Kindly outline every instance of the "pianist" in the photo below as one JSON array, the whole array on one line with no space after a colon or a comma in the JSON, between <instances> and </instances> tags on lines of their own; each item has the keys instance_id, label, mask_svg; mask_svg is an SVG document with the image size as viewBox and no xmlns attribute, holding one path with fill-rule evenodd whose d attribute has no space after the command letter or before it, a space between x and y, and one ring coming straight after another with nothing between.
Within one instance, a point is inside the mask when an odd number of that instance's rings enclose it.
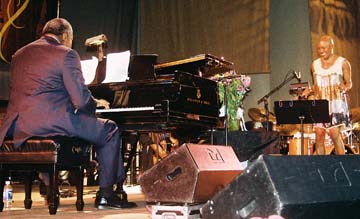
<instances>
[{"instance_id":1,"label":"pianist","mask_svg":"<svg viewBox=\"0 0 360 219\"><path fill-rule=\"evenodd\" d=\"M64 19L56 18L46 23L43 29L41 38L25 46L17 51L12 59L10 70L11 74L11 83L9 103L5 120L0 130L0 143L2 143L5 137L13 138L16 146L20 146L25 140L33 136L42 136L59 135L77 137L88 141L94 145L99 163L99 182L100 188L95 201L95 207L102 209L110 208L115 209L133 207L137 204L126 201L126 194L122 188L122 183L125 178L122 158L120 152L119 130L116 124L112 121L104 119L100 119L95 116L96 100L91 96L90 92L84 83L78 53L72 49L73 31L70 23ZM114 183L118 185L115 191L113 189ZM99 105L108 106L103 101Z\"/></svg>"}]
</instances>

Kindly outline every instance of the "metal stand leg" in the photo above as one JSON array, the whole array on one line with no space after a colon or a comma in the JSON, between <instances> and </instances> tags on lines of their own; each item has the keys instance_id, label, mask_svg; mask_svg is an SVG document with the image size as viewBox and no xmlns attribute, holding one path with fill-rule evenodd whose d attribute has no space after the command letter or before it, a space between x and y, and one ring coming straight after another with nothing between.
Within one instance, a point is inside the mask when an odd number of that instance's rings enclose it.
<instances>
[{"instance_id":1,"label":"metal stand leg","mask_svg":"<svg viewBox=\"0 0 360 219\"><path fill-rule=\"evenodd\" d=\"M305 155L304 140L304 124L303 122L305 117L303 116L299 116L299 118L301 122L301 155Z\"/></svg>"},{"instance_id":2,"label":"metal stand leg","mask_svg":"<svg viewBox=\"0 0 360 219\"><path fill-rule=\"evenodd\" d=\"M227 87L224 83L224 96L225 112L224 124L225 130L225 144L227 147L228 143L228 102L227 91Z\"/></svg>"}]
</instances>

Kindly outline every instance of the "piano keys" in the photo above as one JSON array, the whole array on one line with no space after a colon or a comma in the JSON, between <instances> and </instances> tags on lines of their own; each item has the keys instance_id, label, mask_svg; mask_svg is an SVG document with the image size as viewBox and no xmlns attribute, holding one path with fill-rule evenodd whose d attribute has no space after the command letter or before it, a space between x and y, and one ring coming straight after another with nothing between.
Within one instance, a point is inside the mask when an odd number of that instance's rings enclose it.
<instances>
[{"instance_id":1,"label":"piano keys","mask_svg":"<svg viewBox=\"0 0 360 219\"><path fill-rule=\"evenodd\" d=\"M143 111L153 110L156 108L154 107L133 107L131 108L121 108L105 109L98 109L97 108L96 113L111 113L122 112L126 112Z\"/></svg>"}]
</instances>

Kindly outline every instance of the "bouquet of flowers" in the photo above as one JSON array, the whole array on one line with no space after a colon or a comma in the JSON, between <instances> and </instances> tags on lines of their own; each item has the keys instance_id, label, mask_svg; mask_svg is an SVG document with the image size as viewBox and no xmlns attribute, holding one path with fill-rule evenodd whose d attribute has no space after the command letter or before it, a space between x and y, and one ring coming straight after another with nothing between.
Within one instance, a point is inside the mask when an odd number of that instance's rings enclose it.
<instances>
[{"instance_id":1,"label":"bouquet of flowers","mask_svg":"<svg viewBox=\"0 0 360 219\"><path fill-rule=\"evenodd\" d=\"M222 107L220 110L220 117L225 115L224 92L226 88L227 96L228 121L228 126L229 130L239 130L241 127L241 130L246 130L243 117L243 101L247 94L250 90L251 79L249 76L236 74L235 70L221 74L217 74L211 79L216 80L221 82L218 83L219 89L219 96L222 103Z\"/></svg>"}]
</instances>

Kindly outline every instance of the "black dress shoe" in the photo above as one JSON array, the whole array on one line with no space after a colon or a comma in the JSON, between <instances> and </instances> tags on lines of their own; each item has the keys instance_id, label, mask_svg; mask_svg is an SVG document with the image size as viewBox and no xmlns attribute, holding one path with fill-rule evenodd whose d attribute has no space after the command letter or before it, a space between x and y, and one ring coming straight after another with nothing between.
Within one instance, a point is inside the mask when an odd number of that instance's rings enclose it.
<instances>
[{"instance_id":1,"label":"black dress shoe","mask_svg":"<svg viewBox=\"0 0 360 219\"><path fill-rule=\"evenodd\" d=\"M121 200L125 201L129 200L126 198L128 197L126 192L123 190L115 190L114 192Z\"/></svg>"},{"instance_id":2,"label":"black dress shoe","mask_svg":"<svg viewBox=\"0 0 360 219\"><path fill-rule=\"evenodd\" d=\"M108 197L102 196L98 194L96 197L95 202L95 207L99 209L119 209L132 208L137 206L136 203L132 202L128 202L127 200L121 200L115 193L110 197Z\"/></svg>"},{"instance_id":3,"label":"black dress shoe","mask_svg":"<svg viewBox=\"0 0 360 219\"><path fill-rule=\"evenodd\" d=\"M124 204L124 205L128 207L125 208L130 208L137 207L137 204L134 202L129 202L127 197L128 197L126 192L123 190L115 190L115 195L117 195Z\"/></svg>"}]
</instances>

